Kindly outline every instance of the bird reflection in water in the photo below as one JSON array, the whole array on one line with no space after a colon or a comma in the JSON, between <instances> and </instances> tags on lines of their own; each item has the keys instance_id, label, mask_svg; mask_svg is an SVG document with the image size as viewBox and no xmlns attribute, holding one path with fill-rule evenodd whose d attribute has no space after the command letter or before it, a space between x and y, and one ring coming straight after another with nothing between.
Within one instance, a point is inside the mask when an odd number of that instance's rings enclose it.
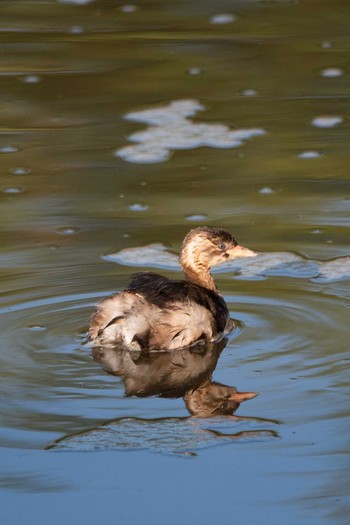
<instances>
[{"instance_id":1,"label":"bird reflection in water","mask_svg":"<svg viewBox=\"0 0 350 525\"><path fill-rule=\"evenodd\" d=\"M46 447L50 449L76 450L126 450L147 449L167 454L194 456L202 449L215 445L239 441L268 439L279 437L274 428L278 421L254 417L235 416L235 412L242 402L254 398L257 394L253 392L238 392L235 388L212 381L212 376L221 353L228 341L223 338L220 342L202 344L174 351L160 352L132 352L128 349L104 347L95 347L92 352L94 360L99 363L107 373L121 377L124 383L125 395L142 397L155 396L170 398L183 398L191 417L166 417L151 419L124 417L103 423L94 428L62 437Z\"/></svg>"},{"instance_id":2,"label":"bird reflection in water","mask_svg":"<svg viewBox=\"0 0 350 525\"><path fill-rule=\"evenodd\" d=\"M227 343L227 339L223 339L219 342L200 344L173 352L162 352L134 353L124 349L100 347L93 348L93 357L107 373L122 377L124 384L126 396L136 396L140 397L155 396L171 398L178 398L183 397L187 408L192 415L202 417L208 417L222 415L232 415L237 409L241 403L257 396L256 392L238 392L235 387L225 385L212 381L212 374L217 364L220 355Z\"/></svg>"}]
</instances>

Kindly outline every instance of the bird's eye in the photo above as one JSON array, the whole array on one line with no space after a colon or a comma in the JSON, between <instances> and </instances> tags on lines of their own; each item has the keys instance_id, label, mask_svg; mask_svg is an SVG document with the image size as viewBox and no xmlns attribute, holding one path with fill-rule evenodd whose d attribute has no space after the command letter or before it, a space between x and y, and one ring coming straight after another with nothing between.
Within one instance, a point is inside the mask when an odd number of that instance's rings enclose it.
<instances>
[{"instance_id":1,"label":"bird's eye","mask_svg":"<svg viewBox=\"0 0 350 525\"><path fill-rule=\"evenodd\" d=\"M217 245L218 248L223 251L227 248L226 247L225 243L219 242Z\"/></svg>"}]
</instances>

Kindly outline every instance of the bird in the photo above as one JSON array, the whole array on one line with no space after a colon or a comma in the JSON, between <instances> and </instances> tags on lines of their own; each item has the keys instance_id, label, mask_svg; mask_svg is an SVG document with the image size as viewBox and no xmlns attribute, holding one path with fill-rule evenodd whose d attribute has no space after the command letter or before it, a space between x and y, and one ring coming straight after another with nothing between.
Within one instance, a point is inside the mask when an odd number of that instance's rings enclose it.
<instances>
[{"instance_id":1,"label":"bird","mask_svg":"<svg viewBox=\"0 0 350 525\"><path fill-rule=\"evenodd\" d=\"M238 244L234 236L224 229L217 227L202 226L191 230L185 237L180 252L179 261L185 276L184 280L174 280L153 272L140 272L135 274L127 288L102 300L91 318L88 334L88 341L94 346L103 346L124 348L134 352L163 351L171 351L202 343L219 341L235 327L235 322L230 318L227 304L219 292L210 271L212 267L239 257L251 257L258 255L253 251Z\"/></svg>"}]
</instances>

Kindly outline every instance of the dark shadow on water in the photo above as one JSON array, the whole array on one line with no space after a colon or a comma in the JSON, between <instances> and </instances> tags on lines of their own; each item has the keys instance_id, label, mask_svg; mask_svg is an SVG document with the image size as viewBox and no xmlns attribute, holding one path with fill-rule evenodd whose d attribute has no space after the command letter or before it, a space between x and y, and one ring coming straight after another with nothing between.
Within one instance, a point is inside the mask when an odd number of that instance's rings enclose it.
<instances>
[{"instance_id":1,"label":"dark shadow on water","mask_svg":"<svg viewBox=\"0 0 350 525\"><path fill-rule=\"evenodd\" d=\"M256 392L238 392L235 387L212 381L212 376L221 353L227 344L227 338L215 343L200 344L192 347L171 352L132 353L126 349L97 347L93 349L93 357L107 373L121 377L124 383L125 395L142 397L153 396L172 398L183 398L191 417L146 419L126 417L104 423L95 428L63 437L46 448L52 449L90 451L97 450L136 450L142 449L187 456L197 455L198 450L221 444L251 440L264 440L278 437L275 427L278 421L233 415L241 403L255 397Z\"/></svg>"}]
</instances>

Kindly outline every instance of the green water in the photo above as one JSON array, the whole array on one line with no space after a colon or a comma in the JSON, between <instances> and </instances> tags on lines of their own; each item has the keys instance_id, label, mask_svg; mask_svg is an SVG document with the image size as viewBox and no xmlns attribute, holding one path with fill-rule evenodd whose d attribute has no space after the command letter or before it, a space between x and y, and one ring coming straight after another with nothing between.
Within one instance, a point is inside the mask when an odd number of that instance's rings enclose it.
<instances>
[{"instance_id":1,"label":"green water","mask_svg":"<svg viewBox=\"0 0 350 525\"><path fill-rule=\"evenodd\" d=\"M1 61L0 212L1 316L0 374L1 516L3 523L80 523L104 519L123 524L240 522L244 524L347 523L349 512L349 333L350 277L348 269L350 212L349 144L349 34L350 4L343 0L257 1L141 1L132 5L110 0L75 2L15 0L0 2ZM263 265L250 274L240 269L222 271L215 277L234 317L244 323L244 329L229 341L212 376L216 381L260 394L236 411L244 420L206 420L200 423L190 418L182 399L124 397L122 379L106 375L81 343L94 305L102 296L124 287L135 268L104 256L135 248L138 268L149 269L157 260L145 262L137 250L156 242L177 253L186 231L200 224L218 225L232 231L240 243L276 260L284 253L282 264ZM134 163L116 156L117 151L132 144L128 137L150 125L124 118L131 112L163 107L180 100L198 101L204 108L188 119L195 124L225 125L229 131L256 128L266 131L235 148L203 147L172 149L164 162ZM97 429L115 428L120 440L112 443L101 434L103 452L45 450L51 443L78 435L95 435ZM179 277L177 270L159 262L163 274ZM238 435L243 431L243 439L222 439L222 434ZM331 261L331 273L324 277L327 261ZM221 19L217 24L213 15L235 15ZM259 428L276 434L253 434Z\"/></svg>"}]
</instances>

